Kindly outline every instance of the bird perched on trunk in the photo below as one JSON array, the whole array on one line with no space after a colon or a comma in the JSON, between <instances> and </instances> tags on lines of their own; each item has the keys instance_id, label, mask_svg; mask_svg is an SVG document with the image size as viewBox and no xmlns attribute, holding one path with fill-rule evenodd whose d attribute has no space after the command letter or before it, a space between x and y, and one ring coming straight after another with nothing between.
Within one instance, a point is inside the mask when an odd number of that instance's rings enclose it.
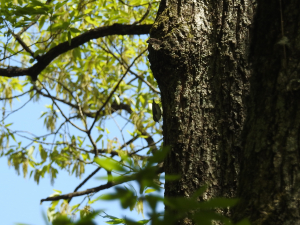
<instances>
[{"instance_id":1,"label":"bird perched on trunk","mask_svg":"<svg viewBox=\"0 0 300 225\"><path fill-rule=\"evenodd\" d=\"M154 98L153 100L152 109L153 119L156 123L157 122L160 120L161 116L161 110L158 104L155 103Z\"/></svg>"}]
</instances>

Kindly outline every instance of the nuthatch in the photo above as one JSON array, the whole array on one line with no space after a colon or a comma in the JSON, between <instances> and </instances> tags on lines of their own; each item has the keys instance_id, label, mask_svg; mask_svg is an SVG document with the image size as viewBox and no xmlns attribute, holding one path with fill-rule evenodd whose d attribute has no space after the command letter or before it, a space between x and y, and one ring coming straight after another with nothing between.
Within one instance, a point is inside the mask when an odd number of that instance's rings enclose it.
<instances>
[{"instance_id":1,"label":"nuthatch","mask_svg":"<svg viewBox=\"0 0 300 225\"><path fill-rule=\"evenodd\" d=\"M160 120L161 116L161 110L158 104L155 103L154 98L153 100L152 109L153 119L156 123L157 122Z\"/></svg>"}]
</instances>

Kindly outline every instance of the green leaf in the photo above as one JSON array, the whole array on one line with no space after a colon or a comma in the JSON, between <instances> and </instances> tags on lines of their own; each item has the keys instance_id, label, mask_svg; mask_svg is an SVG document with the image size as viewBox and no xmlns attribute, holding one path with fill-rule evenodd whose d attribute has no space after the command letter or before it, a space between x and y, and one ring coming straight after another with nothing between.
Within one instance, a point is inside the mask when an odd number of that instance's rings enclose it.
<instances>
[{"instance_id":1,"label":"green leaf","mask_svg":"<svg viewBox=\"0 0 300 225\"><path fill-rule=\"evenodd\" d=\"M81 137L77 136L77 140L81 143L79 143L79 147L81 147L83 143L83 139L82 141Z\"/></svg>"},{"instance_id":2,"label":"green leaf","mask_svg":"<svg viewBox=\"0 0 300 225\"><path fill-rule=\"evenodd\" d=\"M159 163L163 161L167 155L170 150L170 147L166 146L164 146L161 150L154 153L152 157L148 158L150 159L148 160L149 164Z\"/></svg>"},{"instance_id":3,"label":"green leaf","mask_svg":"<svg viewBox=\"0 0 300 225\"><path fill-rule=\"evenodd\" d=\"M46 112L42 112L42 115L39 117L41 118L48 113Z\"/></svg>"},{"instance_id":4,"label":"green leaf","mask_svg":"<svg viewBox=\"0 0 300 225\"><path fill-rule=\"evenodd\" d=\"M205 190L206 191L208 187L208 185L205 185L203 186L196 191L192 196L192 198L196 199L204 194Z\"/></svg>"},{"instance_id":5,"label":"green leaf","mask_svg":"<svg viewBox=\"0 0 300 225\"><path fill-rule=\"evenodd\" d=\"M236 225L251 225L250 221L248 219L244 219L235 224Z\"/></svg>"},{"instance_id":6,"label":"green leaf","mask_svg":"<svg viewBox=\"0 0 300 225\"><path fill-rule=\"evenodd\" d=\"M143 201L140 197L137 202L135 207L139 215L140 212L143 216L144 218L143 209ZM134 208L130 208L131 210Z\"/></svg>"},{"instance_id":7,"label":"green leaf","mask_svg":"<svg viewBox=\"0 0 300 225\"><path fill-rule=\"evenodd\" d=\"M100 199L105 200L110 200L119 199L121 204L122 208L128 208L128 206L131 210L134 207L137 201L137 196L133 194L133 192L125 188L121 187L117 187L115 188L116 192L112 194L106 194L101 196Z\"/></svg>"},{"instance_id":8,"label":"green leaf","mask_svg":"<svg viewBox=\"0 0 300 225\"><path fill-rule=\"evenodd\" d=\"M59 202L59 200L55 200L57 201L52 201L51 204L51 208L54 209L57 205ZM58 194L54 195L50 196L50 197L60 195Z\"/></svg>"},{"instance_id":9,"label":"green leaf","mask_svg":"<svg viewBox=\"0 0 300 225\"><path fill-rule=\"evenodd\" d=\"M110 158L95 158L94 161L95 162L101 167L105 169L106 170L111 171L115 170L113 171L118 171L122 172L126 171L122 165L118 162Z\"/></svg>"},{"instance_id":10,"label":"green leaf","mask_svg":"<svg viewBox=\"0 0 300 225\"><path fill-rule=\"evenodd\" d=\"M71 41L72 37L71 36L71 32L70 31L66 32L68 33L68 41L70 47L71 45Z\"/></svg>"},{"instance_id":11,"label":"green leaf","mask_svg":"<svg viewBox=\"0 0 300 225\"><path fill-rule=\"evenodd\" d=\"M114 95L116 101L119 106L120 104L120 100L118 96L116 95Z\"/></svg>"},{"instance_id":12,"label":"green leaf","mask_svg":"<svg viewBox=\"0 0 300 225\"><path fill-rule=\"evenodd\" d=\"M15 137L13 133L9 133L10 137L16 142L16 141Z\"/></svg>"},{"instance_id":13,"label":"green leaf","mask_svg":"<svg viewBox=\"0 0 300 225\"><path fill-rule=\"evenodd\" d=\"M45 4L40 2L36 0L30 0L32 5L36 6L40 6L44 7Z\"/></svg>"},{"instance_id":14,"label":"green leaf","mask_svg":"<svg viewBox=\"0 0 300 225\"><path fill-rule=\"evenodd\" d=\"M81 31L79 29L70 27L69 30L73 33L81 33Z\"/></svg>"},{"instance_id":15,"label":"green leaf","mask_svg":"<svg viewBox=\"0 0 300 225\"><path fill-rule=\"evenodd\" d=\"M47 158L47 153L44 149L42 145L40 143L39 148L40 155L42 160L45 161Z\"/></svg>"},{"instance_id":16,"label":"green leaf","mask_svg":"<svg viewBox=\"0 0 300 225\"><path fill-rule=\"evenodd\" d=\"M38 50L34 53L34 57L38 57L37 56L44 53L46 51L44 50L40 49Z\"/></svg>"},{"instance_id":17,"label":"green leaf","mask_svg":"<svg viewBox=\"0 0 300 225\"><path fill-rule=\"evenodd\" d=\"M96 144L99 140L101 140L103 136L101 133L96 140Z\"/></svg>"},{"instance_id":18,"label":"green leaf","mask_svg":"<svg viewBox=\"0 0 300 225\"><path fill-rule=\"evenodd\" d=\"M59 190L53 189L54 193L51 195L50 196L50 197L55 196L57 196L63 193ZM58 202L59 201L54 201L57 206ZM53 201L52 204L54 204Z\"/></svg>"},{"instance_id":19,"label":"green leaf","mask_svg":"<svg viewBox=\"0 0 300 225\"><path fill-rule=\"evenodd\" d=\"M94 26L98 26L98 24L89 16L88 16L84 18L87 22L94 25Z\"/></svg>"},{"instance_id":20,"label":"green leaf","mask_svg":"<svg viewBox=\"0 0 300 225\"><path fill-rule=\"evenodd\" d=\"M147 189L145 192L145 194L150 193L156 191L155 189Z\"/></svg>"},{"instance_id":21,"label":"green leaf","mask_svg":"<svg viewBox=\"0 0 300 225\"><path fill-rule=\"evenodd\" d=\"M150 220L141 220L136 222L138 223L136 224L143 224L141 225L146 224L147 224Z\"/></svg>"},{"instance_id":22,"label":"green leaf","mask_svg":"<svg viewBox=\"0 0 300 225\"><path fill-rule=\"evenodd\" d=\"M71 219L66 216L67 215L59 215L58 217L54 218L54 220L52 222L53 225L65 225L69 224L71 225Z\"/></svg>"},{"instance_id":23,"label":"green leaf","mask_svg":"<svg viewBox=\"0 0 300 225\"><path fill-rule=\"evenodd\" d=\"M32 157L33 151L34 153L35 146L31 146L27 151L28 156L31 157Z\"/></svg>"},{"instance_id":24,"label":"green leaf","mask_svg":"<svg viewBox=\"0 0 300 225\"><path fill-rule=\"evenodd\" d=\"M38 27L39 25L39 27L40 32L45 23L47 16L45 15L42 15L40 18L39 23Z\"/></svg>"},{"instance_id":25,"label":"green leaf","mask_svg":"<svg viewBox=\"0 0 300 225\"><path fill-rule=\"evenodd\" d=\"M55 6L55 9L56 11L61 7L66 4L68 0L66 0L62 2L58 2Z\"/></svg>"},{"instance_id":26,"label":"green leaf","mask_svg":"<svg viewBox=\"0 0 300 225\"><path fill-rule=\"evenodd\" d=\"M143 0L130 0L129 4L133 6L136 6L141 5L141 1Z\"/></svg>"},{"instance_id":27,"label":"green leaf","mask_svg":"<svg viewBox=\"0 0 300 225\"><path fill-rule=\"evenodd\" d=\"M124 224L125 220L123 219L116 218L116 219L108 221L105 222L108 224Z\"/></svg>"}]
</instances>

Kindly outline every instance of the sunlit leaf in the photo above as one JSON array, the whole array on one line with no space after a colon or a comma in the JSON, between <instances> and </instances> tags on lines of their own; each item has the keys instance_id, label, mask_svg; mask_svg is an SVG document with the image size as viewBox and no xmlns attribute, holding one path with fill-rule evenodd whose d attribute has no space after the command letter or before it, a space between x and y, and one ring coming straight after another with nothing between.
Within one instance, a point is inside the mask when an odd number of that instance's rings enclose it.
<instances>
[{"instance_id":1,"label":"sunlit leaf","mask_svg":"<svg viewBox=\"0 0 300 225\"><path fill-rule=\"evenodd\" d=\"M147 189L145 192L146 194L149 193L156 191L155 189Z\"/></svg>"},{"instance_id":2,"label":"sunlit leaf","mask_svg":"<svg viewBox=\"0 0 300 225\"><path fill-rule=\"evenodd\" d=\"M122 171L120 172L126 171L122 165L118 162L112 159L108 158L95 158L94 161L95 162L101 167L109 171L114 171L112 170L118 171Z\"/></svg>"}]
</instances>

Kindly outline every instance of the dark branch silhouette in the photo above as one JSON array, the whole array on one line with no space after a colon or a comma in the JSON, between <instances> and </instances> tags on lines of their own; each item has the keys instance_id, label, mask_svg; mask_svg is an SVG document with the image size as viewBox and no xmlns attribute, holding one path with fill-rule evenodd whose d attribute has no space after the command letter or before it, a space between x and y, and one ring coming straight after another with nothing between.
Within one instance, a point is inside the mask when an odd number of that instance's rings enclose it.
<instances>
[{"instance_id":1,"label":"dark branch silhouette","mask_svg":"<svg viewBox=\"0 0 300 225\"><path fill-rule=\"evenodd\" d=\"M69 194L55 196L46 198L47 199L41 199L41 203L45 201L54 201L62 199L69 199L73 197L85 195L98 192L102 190L107 189L114 186L130 181L135 179L135 176L128 176L130 177L125 177L127 178L123 180L118 182L107 182L106 184L98 186L93 188L87 189L83 191L68 193ZM156 174L160 174L165 171L161 163L156 166L157 168Z\"/></svg>"},{"instance_id":2,"label":"dark branch silhouette","mask_svg":"<svg viewBox=\"0 0 300 225\"><path fill-rule=\"evenodd\" d=\"M45 54L43 56L39 56L39 61L31 67L27 68L11 67L6 69L0 68L0 76L11 77L15 77L29 75L33 80L33 81L37 80L37 77L55 58L64 53L86 43L91 40L111 35L137 35L148 34L152 25L132 25L114 24L110 26L99 27L99 28L92 29L71 39L71 44L67 41L57 45L51 49Z\"/></svg>"}]
</instances>

